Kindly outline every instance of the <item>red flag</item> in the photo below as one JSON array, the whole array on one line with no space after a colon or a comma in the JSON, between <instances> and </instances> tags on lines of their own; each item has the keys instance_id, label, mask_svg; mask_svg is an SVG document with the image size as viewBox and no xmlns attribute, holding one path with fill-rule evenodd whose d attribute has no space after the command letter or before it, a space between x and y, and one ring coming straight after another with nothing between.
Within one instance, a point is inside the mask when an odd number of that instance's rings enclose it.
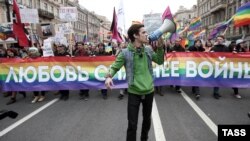
<instances>
[{"instance_id":1,"label":"red flag","mask_svg":"<svg viewBox=\"0 0 250 141\"><path fill-rule=\"evenodd\" d=\"M115 7L114 6L113 19L111 26L111 29L110 29L112 32L112 39L115 39L118 43L119 41L119 43L123 41L118 31L117 26L117 16L115 11Z\"/></svg>"},{"instance_id":2,"label":"red flag","mask_svg":"<svg viewBox=\"0 0 250 141\"><path fill-rule=\"evenodd\" d=\"M13 22L13 31L15 35L18 39L18 41L19 45L23 47L27 47L29 46L29 42L27 37L24 31L24 24L21 23L21 19L18 5L17 4L16 0L13 0L13 11L15 15L15 22Z\"/></svg>"}]
</instances>

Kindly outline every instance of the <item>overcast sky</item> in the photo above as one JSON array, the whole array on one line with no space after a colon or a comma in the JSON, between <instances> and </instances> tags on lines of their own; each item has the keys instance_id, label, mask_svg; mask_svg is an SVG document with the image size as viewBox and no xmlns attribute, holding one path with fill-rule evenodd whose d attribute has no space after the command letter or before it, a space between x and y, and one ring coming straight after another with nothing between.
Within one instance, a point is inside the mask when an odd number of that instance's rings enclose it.
<instances>
[{"instance_id":1,"label":"overcast sky","mask_svg":"<svg viewBox=\"0 0 250 141\"><path fill-rule=\"evenodd\" d=\"M185 8L190 8L194 5L197 4L197 0L123 0L124 6L126 24L126 28L128 28L134 20L138 21L142 21L143 15L145 14L149 14L150 12L157 13L163 13L167 6L170 6L170 8L173 15L179 8L182 4ZM111 21L112 21L113 9L113 7L115 7L117 11L119 3L119 0L79 0L79 2L82 6L91 11L93 11L97 14L105 16Z\"/></svg>"}]
</instances>

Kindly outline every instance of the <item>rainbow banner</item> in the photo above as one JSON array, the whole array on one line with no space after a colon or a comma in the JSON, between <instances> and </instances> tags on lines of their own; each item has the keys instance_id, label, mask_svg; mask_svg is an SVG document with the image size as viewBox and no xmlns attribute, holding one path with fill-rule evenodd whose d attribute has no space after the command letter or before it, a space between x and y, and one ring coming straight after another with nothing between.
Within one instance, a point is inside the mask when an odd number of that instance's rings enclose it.
<instances>
[{"instance_id":1,"label":"rainbow banner","mask_svg":"<svg viewBox=\"0 0 250 141\"><path fill-rule=\"evenodd\" d=\"M237 27L243 26L245 25L249 25L250 23L250 2L247 2L247 3L240 7L237 11L234 17L233 16L234 21L234 25Z\"/></svg>"},{"instance_id":2,"label":"rainbow banner","mask_svg":"<svg viewBox=\"0 0 250 141\"><path fill-rule=\"evenodd\" d=\"M30 59L0 59L0 91L30 91L53 90L68 90L91 89L100 89L105 88L104 85L105 75L107 72L109 67L115 59L114 57L110 56L106 57L54 57ZM171 85L192 86L215 87L213 86L224 87L250 88L250 53L238 54L226 53L184 52L182 53L167 53L164 64L160 66L153 64L154 68L155 86ZM123 67L114 77L115 88L124 88L128 86L125 80L125 71Z\"/></svg>"}]
</instances>

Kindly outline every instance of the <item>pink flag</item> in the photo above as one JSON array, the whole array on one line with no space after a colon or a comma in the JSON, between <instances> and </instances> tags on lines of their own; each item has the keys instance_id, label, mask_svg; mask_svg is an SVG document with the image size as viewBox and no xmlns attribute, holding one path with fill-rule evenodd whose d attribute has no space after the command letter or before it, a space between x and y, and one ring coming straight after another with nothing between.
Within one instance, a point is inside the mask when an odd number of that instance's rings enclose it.
<instances>
[{"instance_id":1,"label":"pink flag","mask_svg":"<svg viewBox=\"0 0 250 141\"><path fill-rule=\"evenodd\" d=\"M173 20L173 17L169 7L168 5L162 16L162 21L167 18L167 19L172 20Z\"/></svg>"},{"instance_id":2,"label":"pink flag","mask_svg":"<svg viewBox=\"0 0 250 141\"><path fill-rule=\"evenodd\" d=\"M113 20L111 25L111 29L110 29L112 32L112 39L116 40L118 43L122 42L123 41L118 31L117 24L117 17L115 9L115 8L114 6L113 16Z\"/></svg>"}]
</instances>

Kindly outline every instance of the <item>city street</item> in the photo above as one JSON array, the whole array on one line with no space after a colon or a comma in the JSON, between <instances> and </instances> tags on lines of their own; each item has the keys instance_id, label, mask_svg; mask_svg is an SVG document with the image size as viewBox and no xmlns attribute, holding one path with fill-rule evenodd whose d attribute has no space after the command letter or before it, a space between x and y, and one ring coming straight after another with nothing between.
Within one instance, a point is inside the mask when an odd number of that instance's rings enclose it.
<instances>
[{"instance_id":1,"label":"city street","mask_svg":"<svg viewBox=\"0 0 250 141\"><path fill-rule=\"evenodd\" d=\"M54 96L52 92L46 93L46 100L41 103L31 104L32 94L28 93L25 99L19 94L16 103L8 106L4 104L10 99L0 97L0 105L1 109L13 110L19 113L18 119L12 119L6 118L0 121L0 140L3 141L119 141L125 141L126 137L127 119L127 113L126 109L127 103L127 94L121 102L117 98L119 90L115 90L109 91L109 96L107 100L103 100L99 91L90 90L90 99L87 101L79 100L78 91L71 91L69 101L63 101L57 100L58 96ZM220 91L222 96L218 101L212 97L212 88L201 88L201 97L198 102L191 93L191 87L186 87L182 88L183 94L177 94L172 87L166 86L163 90L164 96L155 95L156 107L153 108L152 119L153 123L149 134L149 141L217 141L217 130L216 125L221 124L250 124L250 120L247 116L247 112L250 111L250 98L249 89L240 89L240 94L242 95L242 99L233 98L233 89L221 89ZM140 136L142 118L140 110L137 135L138 141Z\"/></svg>"}]
</instances>

